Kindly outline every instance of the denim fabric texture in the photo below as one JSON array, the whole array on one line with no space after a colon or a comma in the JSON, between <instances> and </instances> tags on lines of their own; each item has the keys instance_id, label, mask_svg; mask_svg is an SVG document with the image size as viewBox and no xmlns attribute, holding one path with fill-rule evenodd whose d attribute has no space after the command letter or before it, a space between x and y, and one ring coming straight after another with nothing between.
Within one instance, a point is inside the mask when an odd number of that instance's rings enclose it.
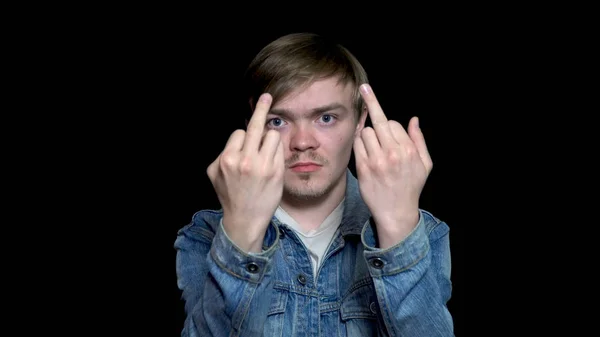
<instances>
[{"instance_id":1,"label":"denim fabric texture","mask_svg":"<svg viewBox=\"0 0 600 337\"><path fill-rule=\"evenodd\" d=\"M221 222L222 210L201 210L193 215L191 223L179 230L175 239L177 284L182 291L182 298L185 302L186 319L180 335L185 337L232 336L252 337L257 336L324 336L355 336L454 337L452 318L446 305L452 295L449 226L426 210L421 210L418 225L406 239L394 246L384 250L377 248L376 230L367 207L360 197L357 180L348 169L345 205L342 222L331 243L316 276L313 272L310 258L305 247L294 231L274 217L266 232L262 254L247 254L237 248L225 233Z\"/></svg>"}]
</instances>

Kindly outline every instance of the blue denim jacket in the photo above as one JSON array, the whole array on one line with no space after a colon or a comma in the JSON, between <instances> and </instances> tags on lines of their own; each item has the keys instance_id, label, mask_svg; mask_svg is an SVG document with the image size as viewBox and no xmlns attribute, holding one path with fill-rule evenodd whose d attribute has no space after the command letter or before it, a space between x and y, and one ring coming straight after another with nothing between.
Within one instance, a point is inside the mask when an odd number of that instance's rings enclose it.
<instances>
[{"instance_id":1,"label":"blue denim jacket","mask_svg":"<svg viewBox=\"0 0 600 337\"><path fill-rule=\"evenodd\" d=\"M181 335L190 337L223 336L361 336L446 337L454 336L452 318L446 306L452 291L450 276L451 266L448 225L421 209L418 225L408 237L396 246L383 250L377 248L375 230L368 209L360 197L357 180L348 169L345 207L341 225L335 235L315 279L309 254L301 241L292 230L274 217L266 232L262 254L247 254L239 250L226 235L221 224L222 211L204 210L195 213L191 223L179 230L175 241L177 282L185 302L186 317Z\"/></svg>"}]
</instances>

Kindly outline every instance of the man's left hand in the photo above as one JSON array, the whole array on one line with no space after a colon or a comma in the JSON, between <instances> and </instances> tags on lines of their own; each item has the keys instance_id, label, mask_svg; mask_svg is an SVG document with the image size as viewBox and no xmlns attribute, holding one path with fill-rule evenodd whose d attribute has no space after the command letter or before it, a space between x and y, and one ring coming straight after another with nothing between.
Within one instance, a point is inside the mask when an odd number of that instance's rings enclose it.
<instances>
[{"instance_id":1,"label":"man's left hand","mask_svg":"<svg viewBox=\"0 0 600 337\"><path fill-rule=\"evenodd\" d=\"M354 147L355 159L360 191L363 199L369 208L376 223L380 248L388 248L400 242L415 228L419 219L419 201L422 190L433 165L422 133L418 123L418 118L414 117L410 120L407 130L399 123L393 120L388 120L381 107L370 85L365 84L359 89L366 104L373 127L365 127L359 136L355 138Z\"/></svg>"}]
</instances>

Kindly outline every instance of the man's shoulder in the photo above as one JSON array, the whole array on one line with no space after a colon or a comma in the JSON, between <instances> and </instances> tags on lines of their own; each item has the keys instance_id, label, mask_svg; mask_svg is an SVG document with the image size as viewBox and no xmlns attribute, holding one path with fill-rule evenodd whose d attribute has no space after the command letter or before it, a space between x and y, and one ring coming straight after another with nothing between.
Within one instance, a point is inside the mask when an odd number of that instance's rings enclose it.
<instances>
[{"instance_id":1,"label":"man's shoulder","mask_svg":"<svg viewBox=\"0 0 600 337\"><path fill-rule=\"evenodd\" d=\"M222 210L204 209L194 213L190 222L186 225L178 230L177 235L179 237L186 237L192 239L207 239L212 240L216 232L222 217Z\"/></svg>"}]
</instances>

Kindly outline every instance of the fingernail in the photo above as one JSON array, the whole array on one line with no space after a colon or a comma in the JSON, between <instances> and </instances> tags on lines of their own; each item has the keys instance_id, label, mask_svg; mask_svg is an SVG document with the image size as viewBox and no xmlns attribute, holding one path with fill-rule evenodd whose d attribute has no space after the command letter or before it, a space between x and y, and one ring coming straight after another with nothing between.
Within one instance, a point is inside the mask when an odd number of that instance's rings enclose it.
<instances>
[{"instance_id":1,"label":"fingernail","mask_svg":"<svg viewBox=\"0 0 600 337\"><path fill-rule=\"evenodd\" d=\"M271 95L266 93L261 95L260 100L265 103L269 103L271 100Z\"/></svg>"},{"instance_id":2,"label":"fingernail","mask_svg":"<svg viewBox=\"0 0 600 337\"><path fill-rule=\"evenodd\" d=\"M419 121L420 123L418 116L416 119L416 125L419 129L420 128L420 124Z\"/></svg>"},{"instance_id":3,"label":"fingernail","mask_svg":"<svg viewBox=\"0 0 600 337\"><path fill-rule=\"evenodd\" d=\"M360 90L363 94L367 94L371 92L370 88L368 84L363 84L360 86Z\"/></svg>"}]
</instances>

